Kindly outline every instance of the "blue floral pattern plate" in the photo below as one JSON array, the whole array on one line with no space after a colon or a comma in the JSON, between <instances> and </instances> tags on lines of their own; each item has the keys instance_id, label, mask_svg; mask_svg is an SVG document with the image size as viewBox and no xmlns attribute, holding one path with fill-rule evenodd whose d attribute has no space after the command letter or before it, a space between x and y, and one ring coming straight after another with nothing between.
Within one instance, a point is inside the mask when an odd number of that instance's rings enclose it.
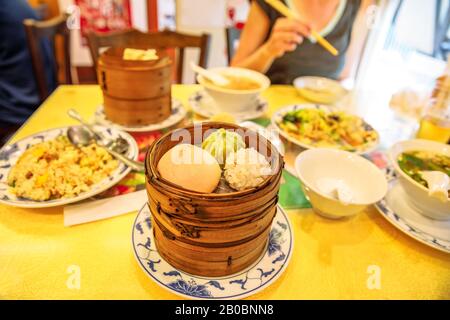
<instances>
[{"instance_id":1,"label":"blue floral pattern plate","mask_svg":"<svg viewBox=\"0 0 450 320\"><path fill-rule=\"evenodd\" d=\"M192 95L189 99L189 103L195 113L205 118L209 118L221 112L212 97L204 90L199 90ZM254 119L264 116L268 108L268 102L260 96L256 99L256 103L250 108L244 112L237 113L233 113L233 115L238 121L242 121Z\"/></svg>"},{"instance_id":2,"label":"blue floral pattern plate","mask_svg":"<svg viewBox=\"0 0 450 320\"><path fill-rule=\"evenodd\" d=\"M114 123L106 118L104 111L104 106L100 105L97 109L94 116L95 122L101 125L110 126L117 128L124 131L131 132L147 132L160 130L168 128L178 123L183 120L187 116L187 112L180 101L172 98L172 109L171 114L168 118L161 122L153 124L140 126L125 126Z\"/></svg>"},{"instance_id":3,"label":"blue floral pattern plate","mask_svg":"<svg viewBox=\"0 0 450 320\"><path fill-rule=\"evenodd\" d=\"M273 127L282 137L303 149L319 148L321 144L313 143L309 144L302 141L300 141L280 127L280 123L282 122L284 116L289 112L297 110L306 109L313 109L322 110L325 112L330 112L339 111L339 108L333 106L317 104L310 104L307 103L303 104L290 105L280 109L274 113L271 119L271 123ZM367 154L373 151L378 147L379 143L379 135L377 132L377 138L376 140L361 146L357 146L353 152L357 154ZM363 125L366 131L376 131L375 129L362 119ZM328 146L326 147L339 149L342 147L336 144L332 146Z\"/></svg>"},{"instance_id":4,"label":"blue floral pattern plate","mask_svg":"<svg viewBox=\"0 0 450 320\"><path fill-rule=\"evenodd\" d=\"M440 221L431 219L417 212L408 202L407 196L394 172L393 168L387 168L386 173L389 183L389 190L384 199L378 202L375 206L382 215L386 219L397 228L406 234L426 245L450 254L450 221Z\"/></svg>"},{"instance_id":5,"label":"blue floral pattern plate","mask_svg":"<svg viewBox=\"0 0 450 320\"><path fill-rule=\"evenodd\" d=\"M151 214L147 204L145 204L136 217L132 232L132 244L137 261L147 275L160 286L172 292L185 298L196 299L240 299L259 292L271 284L283 273L291 258L293 247L293 233L289 219L284 210L279 206L270 231L268 247L259 259L250 267L243 271L229 276L210 278L188 274L173 267L160 256L155 246L152 227Z\"/></svg>"},{"instance_id":6,"label":"blue floral pattern plate","mask_svg":"<svg viewBox=\"0 0 450 320\"><path fill-rule=\"evenodd\" d=\"M68 127L52 129L34 134L12 144L4 146L0 151L0 203L17 207L32 208L39 208L59 206L80 201L89 198L102 192L113 186L129 173L131 169L123 163L119 162L119 166L112 172L110 176L93 185L89 191L81 193L77 197L54 199L55 200L38 201L17 197L9 191L10 188L7 184L7 178L10 170L15 164L24 151L36 144L53 139L61 135L66 135ZM133 159L137 159L138 155L138 147L136 141L127 133L116 129L99 126L95 126L95 130L106 139L113 139L121 137L127 141L129 146L127 156Z\"/></svg>"}]
</instances>

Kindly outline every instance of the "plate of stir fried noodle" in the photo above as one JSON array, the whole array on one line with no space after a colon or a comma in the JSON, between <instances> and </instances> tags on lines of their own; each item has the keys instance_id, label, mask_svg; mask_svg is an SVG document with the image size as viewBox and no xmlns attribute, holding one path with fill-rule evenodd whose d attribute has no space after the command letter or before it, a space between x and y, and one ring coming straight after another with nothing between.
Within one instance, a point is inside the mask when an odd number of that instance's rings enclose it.
<instances>
[{"instance_id":1,"label":"plate of stir fried noodle","mask_svg":"<svg viewBox=\"0 0 450 320\"><path fill-rule=\"evenodd\" d=\"M367 123L362 118L332 108L328 106L311 104L304 104L300 105L293 105L283 108L274 114L272 118L272 123L282 136L293 143L305 149L314 148L332 148L364 154L374 150L377 146L379 142L379 136L376 130Z\"/></svg>"}]
</instances>

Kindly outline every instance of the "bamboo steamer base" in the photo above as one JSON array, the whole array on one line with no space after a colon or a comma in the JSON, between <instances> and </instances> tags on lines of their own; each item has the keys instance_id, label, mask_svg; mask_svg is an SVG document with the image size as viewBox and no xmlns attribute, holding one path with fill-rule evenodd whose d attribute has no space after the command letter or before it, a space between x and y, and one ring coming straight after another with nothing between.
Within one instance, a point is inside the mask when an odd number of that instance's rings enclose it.
<instances>
[{"instance_id":1,"label":"bamboo steamer base","mask_svg":"<svg viewBox=\"0 0 450 320\"><path fill-rule=\"evenodd\" d=\"M104 111L107 118L114 123L127 126L134 126L154 124L161 122L168 118L171 114L171 94L155 98L149 99L134 100L113 98L104 93L103 95L104 99Z\"/></svg>"},{"instance_id":2,"label":"bamboo steamer base","mask_svg":"<svg viewBox=\"0 0 450 320\"><path fill-rule=\"evenodd\" d=\"M157 224L172 236L185 241L191 241L200 246L226 246L230 243L242 241L250 236L254 237L269 227L276 213L276 201L273 200L269 208L260 213L255 208L253 217L244 218L232 221L224 221L209 224L209 220L187 224L180 218L171 217L162 212L158 213L158 209L154 202L150 202L150 209L157 214L153 215L153 218ZM202 234L197 238L192 238L185 234L192 227Z\"/></svg>"},{"instance_id":3,"label":"bamboo steamer base","mask_svg":"<svg viewBox=\"0 0 450 320\"><path fill-rule=\"evenodd\" d=\"M146 182L154 232L155 244L160 255L174 267L190 274L208 277L224 276L240 272L255 263L266 250L272 222L277 210L278 193L281 177L283 162L282 157L266 138L253 131L230 124L214 122L207 122L200 125L190 126L170 132L160 138L150 147L146 157ZM252 189L221 194L205 194L190 191L169 183L162 178L156 168L161 157L176 144L189 142L181 139L186 130L190 133L190 144L201 144L207 133L221 128L228 129L240 129L236 132L242 135L247 147L255 144L274 168L273 175L267 177L261 185Z\"/></svg>"},{"instance_id":4,"label":"bamboo steamer base","mask_svg":"<svg viewBox=\"0 0 450 320\"><path fill-rule=\"evenodd\" d=\"M208 261L208 254L204 253L203 256L203 260L197 259L193 256L192 258L182 257L173 252L170 248L165 247L169 242L160 241L164 236L157 236L158 233L155 226L155 245L160 255L170 264L175 268L194 275L209 277L218 277L225 276L236 273L245 269L255 263L267 248L268 236L268 231L263 233L264 240L260 242L257 247L253 247L250 253L240 257L233 259L231 263L228 259L223 261Z\"/></svg>"},{"instance_id":5,"label":"bamboo steamer base","mask_svg":"<svg viewBox=\"0 0 450 320\"><path fill-rule=\"evenodd\" d=\"M231 264L236 259L252 253L253 250L266 241L269 228L265 230L258 236L247 242L240 243L227 246L217 246L213 247L193 245L176 239L173 240L166 237L159 226L154 223L155 227L155 238L167 252L181 259L187 258L202 261L206 261L206 263L213 262L221 262L231 260Z\"/></svg>"}]
</instances>

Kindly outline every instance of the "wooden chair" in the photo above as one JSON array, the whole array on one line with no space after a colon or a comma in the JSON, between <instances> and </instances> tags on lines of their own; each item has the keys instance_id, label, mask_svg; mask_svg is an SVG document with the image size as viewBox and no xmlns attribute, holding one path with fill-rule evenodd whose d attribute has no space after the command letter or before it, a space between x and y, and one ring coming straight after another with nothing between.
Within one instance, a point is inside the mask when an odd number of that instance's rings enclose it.
<instances>
[{"instance_id":1,"label":"wooden chair","mask_svg":"<svg viewBox=\"0 0 450 320\"><path fill-rule=\"evenodd\" d=\"M158 49L176 49L178 52L176 64L176 82L181 82L183 74L183 64L185 48L200 48L199 66L206 68L208 56L210 37L208 34L196 35L192 35L175 32L167 30L160 32L145 33L131 28L131 30L101 34L90 32L87 37L88 39L88 44L93 62L96 70L101 48L116 46L118 47L137 46L145 46Z\"/></svg>"},{"instance_id":2,"label":"wooden chair","mask_svg":"<svg viewBox=\"0 0 450 320\"><path fill-rule=\"evenodd\" d=\"M56 44L57 37L62 38L62 48L64 64L62 72L64 76L64 81L58 81L67 84L72 84L70 54L70 31L67 26L66 22L68 18L67 14L62 15L46 21L38 21L31 19L24 20L24 24L26 32L27 41L31 57L34 74L37 84L41 101L44 101L50 94L45 77L45 68L41 50L41 41L44 39L49 39L53 44L53 48L54 62L58 61L55 43ZM55 79L58 79L59 69L60 69L58 65L56 69Z\"/></svg>"}]
</instances>

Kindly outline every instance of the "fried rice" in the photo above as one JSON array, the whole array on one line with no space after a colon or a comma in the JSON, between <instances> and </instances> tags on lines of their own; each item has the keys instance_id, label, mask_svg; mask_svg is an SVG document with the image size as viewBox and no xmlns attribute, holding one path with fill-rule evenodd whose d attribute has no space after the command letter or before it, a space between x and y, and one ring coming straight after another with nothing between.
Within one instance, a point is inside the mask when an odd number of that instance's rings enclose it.
<instances>
[{"instance_id":1,"label":"fried rice","mask_svg":"<svg viewBox=\"0 0 450 320\"><path fill-rule=\"evenodd\" d=\"M11 170L8 177L8 184L12 193L19 197L39 201L43 201L62 198L70 198L90 190L92 186L106 178L118 167L118 161L113 158L107 151L95 144L91 144L87 146L78 148L72 145L64 135L57 138L37 144L31 147L22 154L15 165Z\"/></svg>"}]
</instances>

